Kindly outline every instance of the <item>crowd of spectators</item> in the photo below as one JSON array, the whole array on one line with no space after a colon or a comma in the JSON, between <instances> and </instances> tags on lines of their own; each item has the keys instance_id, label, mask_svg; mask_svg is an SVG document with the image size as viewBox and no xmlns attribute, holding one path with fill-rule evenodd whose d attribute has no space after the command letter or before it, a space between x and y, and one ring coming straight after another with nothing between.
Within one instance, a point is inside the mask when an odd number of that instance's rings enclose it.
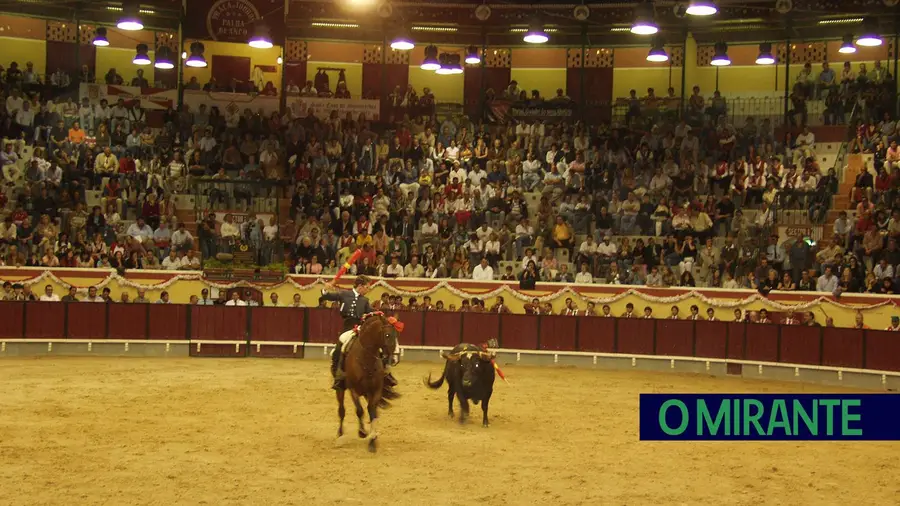
<instances>
[{"instance_id":1,"label":"crowd of spectators","mask_svg":"<svg viewBox=\"0 0 900 506\"><path fill-rule=\"evenodd\" d=\"M795 136L777 137L771 120L748 117L739 125L730 124L726 101L717 90L708 101L696 86L682 108L674 105L674 90L657 100L652 89L630 109L626 123L523 120L494 124L463 116L439 118L418 112L435 97L397 89L391 96L391 113L380 120L351 115L322 118L292 110L266 115L247 109L188 108L165 111L160 127L152 128L140 102L48 102L28 93L24 77L7 87L0 123L3 175L0 257L5 265L189 269L239 244L250 244L260 264L283 262L291 272L329 275L359 248L363 256L350 272L378 276L518 281L525 290L543 282L565 282L739 288L893 293L897 226L895 212L897 169L896 125L888 111L860 126L860 136L848 146L851 152L874 152L890 183L861 174L851 194L861 224L834 223L835 241L814 243L810 237L780 238L774 225L779 209L803 209L815 223L824 222L839 184L835 170L819 166L815 135L806 126ZM289 216L226 215L221 220L213 210L234 210L262 197L290 201ZM175 197L197 191L205 192L210 206L191 230L176 217ZM845 82L830 84L820 76L816 84L798 80L796 90L812 94L842 92ZM864 79L880 86L891 78L877 69ZM99 191L99 204L88 209L86 194ZM846 88L869 90L856 75ZM322 83L311 82L309 93L320 97ZM522 96L514 82L505 94ZM568 101L561 89L554 100Z\"/></svg>"}]
</instances>

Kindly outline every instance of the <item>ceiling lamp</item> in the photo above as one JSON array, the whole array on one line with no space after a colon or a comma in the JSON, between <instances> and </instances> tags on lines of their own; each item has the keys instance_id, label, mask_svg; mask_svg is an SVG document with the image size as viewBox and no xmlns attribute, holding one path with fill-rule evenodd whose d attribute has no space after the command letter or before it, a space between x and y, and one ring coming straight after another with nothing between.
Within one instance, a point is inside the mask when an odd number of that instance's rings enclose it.
<instances>
[{"instance_id":1,"label":"ceiling lamp","mask_svg":"<svg viewBox=\"0 0 900 506\"><path fill-rule=\"evenodd\" d=\"M162 46L157 48L155 55L155 62L154 66L158 69L167 70L173 69L175 65L171 55L171 51L167 46Z\"/></svg>"},{"instance_id":2,"label":"ceiling lamp","mask_svg":"<svg viewBox=\"0 0 900 506\"><path fill-rule=\"evenodd\" d=\"M101 47L105 47L110 45L109 41L107 37L107 32L106 28L102 27L98 27L95 31L95 36L92 42L95 46Z\"/></svg>"},{"instance_id":3,"label":"ceiling lamp","mask_svg":"<svg viewBox=\"0 0 900 506\"><path fill-rule=\"evenodd\" d=\"M440 63L440 67L434 72L439 75L449 75L453 73L450 63L450 55L446 53L442 53L439 59Z\"/></svg>"},{"instance_id":4,"label":"ceiling lamp","mask_svg":"<svg viewBox=\"0 0 900 506\"><path fill-rule=\"evenodd\" d=\"M635 19L630 31L634 34L639 35L651 35L655 34L660 30L654 19L655 16L652 3L644 3L636 6L634 11L635 13Z\"/></svg>"},{"instance_id":5,"label":"ceiling lamp","mask_svg":"<svg viewBox=\"0 0 900 506\"><path fill-rule=\"evenodd\" d=\"M872 47L881 46L883 42L882 38L878 34L878 21L874 18L866 18L863 23L863 34L857 40L855 44L866 47Z\"/></svg>"},{"instance_id":6,"label":"ceiling lamp","mask_svg":"<svg viewBox=\"0 0 900 506\"><path fill-rule=\"evenodd\" d=\"M839 53L846 54L851 54L856 53L857 49L853 42L853 34L848 34L843 37L843 41L841 46L838 51Z\"/></svg>"},{"instance_id":7,"label":"ceiling lamp","mask_svg":"<svg viewBox=\"0 0 900 506\"><path fill-rule=\"evenodd\" d=\"M185 65L196 68L202 68L207 67L208 64L203 55L205 48L201 42L193 42L190 47L190 54L185 61Z\"/></svg>"},{"instance_id":8,"label":"ceiling lamp","mask_svg":"<svg viewBox=\"0 0 900 506\"><path fill-rule=\"evenodd\" d=\"M438 59L438 47L434 45L430 45L425 48L424 53L424 58L420 68L427 71L436 71L441 67L441 63Z\"/></svg>"},{"instance_id":9,"label":"ceiling lamp","mask_svg":"<svg viewBox=\"0 0 900 506\"><path fill-rule=\"evenodd\" d=\"M461 56L458 54L450 54L449 57L449 67L450 71L449 74L454 75L459 74L463 74L464 71L461 64Z\"/></svg>"},{"instance_id":10,"label":"ceiling lamp","mask_svg":"<svg viewBox=\"0 0 900 506\"><path fill-rule=\"evenodd\" d=\"M648 62L661 63L670 60L665 50L661 41L655 41L651 46L651 48L646 59Z\"/></svg>"},{"instance_id":11,"label":"ceiling lamp","mask_svg":"<svg viewBox=\"0 0 900 506\"><path fill-rule=\"evenodd\" d=\"M128 31L136 31L141 30L145 27L138 16L138 3L134 1L127 1L123 3L122 10L122 16L118 19L117 28Z\"/></svg>"},{"instance_id":12,"label":"ceiling lamp","mask_svg":"<svg viewBox=\"0 0 900 506\"><path fill-rule=\"evenodd\" d=\"M391 44L391 48L395 50L406 51L411 50L416 46L412 40L405 31L406 30L401 29L397 36L392 40Z\"/></svg>"},{"instance_id":13,"label":"ceiling lamp","mask_svg":"<svg viewBox=\"0 0 900 506\"><path fill-rule=\"evenodd\" d=\"M270 49L274 45L267 26L263 23L259 23L255 25L254 34L248 41L249 46L258 49Z\"/></svg>"},{"instance_id":14,"label":"ceiling lamp","mask_svg":"<svg viewBox=\"0 0 900 506\"><path fill-rule=\"evenodd\" d=\"M716 14L718 10L714 2L709 0L691 0L686 10L686 14L696 16L708 16Z\"/></svg>"},{"instance_id":15,"label":"ceiling lamp","mask_svg":"<svg viewBox=\"0 0 900 506\"><path fill-rule=\"evenodd\" d=\"M472 45L467 48L465 60L465 63L471 65L476 65L481 63L481 58L479 49L476 46Z\"/></svg>"},{"instance_id":16,"label":"ceiling lamp","mask_svg":"<svg viewBox=\"0 0 900 506\"><path fill-rule=\"evenodd\" d=\"M149 47L145 44L141 43L136 46L136 54L133 60L133 64L138 65L148 65L152 63L148 55Z\"/></svg>"},{"instance_id":17,"label":"ceiling lamp","mask_svg":"<svg viewBox=\"0 0 900 506\"><path fill-rule=\"evenodd\" d=\"M714 45L715 53L711 60L710 64L714 66L727 66L731 64L731 60L729 58L727 54L727 44L724 42L718 42Z\"/></svg>"},{"instance_id":18,"label":"ceiling lamp","mask_svg":"<svg viewBox=\"0 0 900 506\"><path fill-rule=\"evenodd\" d=\"M523 38L525 42L533 44L539 44L546 43L549 39L548 35L539 19L533 19Z\"/></svg>"},{"instance_id":19,"label":"ceiling lamp","mask_svg":"<svg viewBox=\"0 0 900 506\"><path fill-rule=\"evenodd\" d=\"M772 47L771 43L760 43L759 46L759 54L756 60L756 64L761 65L770 65L775 63L776 61L772 52Z\"/></svg>"}]
</instances>

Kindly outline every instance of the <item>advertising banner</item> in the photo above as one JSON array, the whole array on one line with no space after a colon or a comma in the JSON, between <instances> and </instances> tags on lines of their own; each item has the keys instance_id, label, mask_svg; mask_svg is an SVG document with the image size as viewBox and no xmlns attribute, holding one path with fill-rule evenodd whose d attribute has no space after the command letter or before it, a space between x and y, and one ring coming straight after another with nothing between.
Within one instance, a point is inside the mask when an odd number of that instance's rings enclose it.
<instances>
[{"instance_id":1,"label":"advertising banner","mask_svg":"<svg viewBox=\"0 0 900 506\"><path fill-rule=\"evenodd\" d=\"M112 107L119 99L124 99L126 106L130 106L135 100L140 100L142 108L149 111L175 108L177 104L177 89L161 89L99 84L91 84L81 83L79 98L87 98L94 104L98 104L102 99L106 99ZM272 112L279 111L280 101L278 97L222 92L207 92L196 90L184 90L184 101L192 111L197 111L200 105L204 104L209 108L217 106L222 114L236 107L239 112L249 107L254 113L261 110L268 115Z\"/></svg>"},{"instance_id":2,"label":"advertising banner","mask_svg":"<svg viewBox=\"0 0 900 506\"><path fill-rule=\"evenodd\" d=\"M504 122L509 119L513 119L521 121L526 120L537 120L553 122L565 120L572 118L574 114L574 110L572 106L565 103L548 103L532 104L525 102L517 102L499 101L495 100L489 104L489 109L490 119L494 122Z\"/></svg>"},{"instance_id":3,"label":"advertising banner","mask_svg":"<svg viewBox=\"0 0 900 506\"><path fill-rule=\"evenodd\" d=\"M288 97L288 103L297 117L307 117L308 111L312 110L313 115L321 119L325 119L329 117L332 111L336 111L342 120L349 112L355 120L359 114L364 114L367 120L379 120L380 100L348 99L322 98L312 97Z\"/></svg>"}]
</instances>

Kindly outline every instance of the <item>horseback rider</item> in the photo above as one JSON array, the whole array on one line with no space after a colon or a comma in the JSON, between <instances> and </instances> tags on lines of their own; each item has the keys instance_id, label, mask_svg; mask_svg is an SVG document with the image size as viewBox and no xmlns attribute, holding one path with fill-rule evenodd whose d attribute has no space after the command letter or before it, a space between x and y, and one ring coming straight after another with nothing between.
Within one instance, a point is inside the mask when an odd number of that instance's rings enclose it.
<instances>
[{"instance_id":1,"label":"horseback rider","mask_svg":"<svg viewBox=\"0 0 900 506\"><path fill-rule=\"evenodd\" d=\"M328 291L336 289L333 284L327 283L319 300L326 300L340 303L340 312L343 319L343 330L332 356L331 372L334 378L333 389L338 390L343 389L344 373L342 365L343 347L350 342L355 335L355 328L361 324L362 316L376 311L365 296L369 289L370 281L366 276L357 276L352 290ZM391 373L387 372L385 382L392 387L397 384Z\"/></svg>"}]
</instances>

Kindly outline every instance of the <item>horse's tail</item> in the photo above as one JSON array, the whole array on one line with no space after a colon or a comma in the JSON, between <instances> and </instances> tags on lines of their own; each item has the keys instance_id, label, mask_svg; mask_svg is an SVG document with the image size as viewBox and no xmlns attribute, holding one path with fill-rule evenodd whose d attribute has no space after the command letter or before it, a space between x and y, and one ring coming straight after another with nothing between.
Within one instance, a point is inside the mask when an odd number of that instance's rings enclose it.
<instances>
[{"instance_id":1,"label":"horse's tail","mask_svg":"<svg viewBox=\"0 0 900 506\"><path fill-rule=\"evenodd\" d=\"M432 389L437 389L441 387L445 379L447 372L448 364L445 363L445 367L441 375L438 379L433 382L431 380L431 373L424 381L425 385Z\"/></svg>"}]
</instances>

